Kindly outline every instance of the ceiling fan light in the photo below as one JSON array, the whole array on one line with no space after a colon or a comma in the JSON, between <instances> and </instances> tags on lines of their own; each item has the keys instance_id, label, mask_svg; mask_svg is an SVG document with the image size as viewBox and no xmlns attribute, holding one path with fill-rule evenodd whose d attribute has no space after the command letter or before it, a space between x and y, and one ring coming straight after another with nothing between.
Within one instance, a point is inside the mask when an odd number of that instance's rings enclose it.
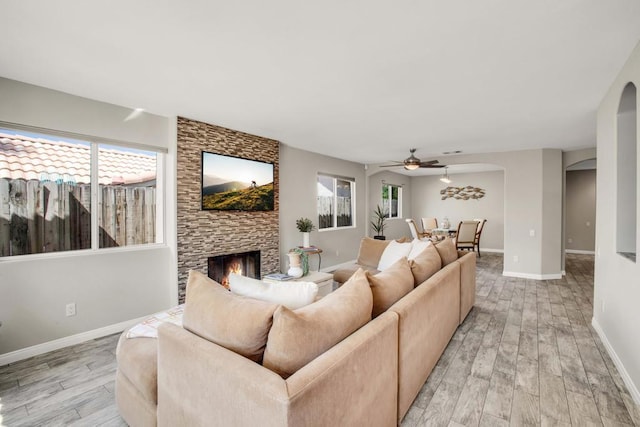
<instances>
[{"instance_id":1,"label":"ceiling fan light","mask_svg":"<svg viewBox=\"0 0 640 427\"><path fill-rule=\"evenodd\" d=\"M410 164L405 164L404 168L407 170L414 170L419 168L419 164L414 164L408 163Z\"/></svg>"},{"instance_id":2,"label":"ceiling fan light","mask_svg":"<svg viewBox=\"0 0 640 427\"><path fill-rule=\"evenodd\" d=\"M448 172L446 166L445 169L445 173L441 176L440 181L448 184L452 182L448 175Z\"/></svg>"}]
</instances>

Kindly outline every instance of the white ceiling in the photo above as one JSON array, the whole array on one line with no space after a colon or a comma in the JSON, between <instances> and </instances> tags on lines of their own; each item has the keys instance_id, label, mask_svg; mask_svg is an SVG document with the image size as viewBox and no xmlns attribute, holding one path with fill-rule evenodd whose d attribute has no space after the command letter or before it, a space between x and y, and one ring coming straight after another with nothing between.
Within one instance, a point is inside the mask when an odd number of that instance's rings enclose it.
<instances>
[{"instance_id":1,"label":"white ceiling","mask_svg":"<svg viewBox=\"0 0 640 427\"><path fill-rule=\"evenodd\" d=\"M223 1L119 0L98 2L82 0L35 1L3 0L0 4L3 25L0 41L0 76L164 115L179 115L275 139L298 148L369 164L405 159L411 146L419 149L416 155L423 160L452 149L472 153L550 147L568 150L595 146L595 115L598 104L640 37L640 0L572 0L398 1Z\"/></svg>"}]
</instances>

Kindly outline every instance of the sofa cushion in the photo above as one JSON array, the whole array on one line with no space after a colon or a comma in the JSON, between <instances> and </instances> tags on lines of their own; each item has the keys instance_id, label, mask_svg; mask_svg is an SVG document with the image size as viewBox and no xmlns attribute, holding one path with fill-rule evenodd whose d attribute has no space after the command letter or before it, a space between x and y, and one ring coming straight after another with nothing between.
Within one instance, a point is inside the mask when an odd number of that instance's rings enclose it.
<instances>
[{"instance_id":1,"label":"sofa cushion","mask_svg":"<svg viewBox=\"0 0 640 427\"><path fill-rule=\"evenodd\" d=\"M143 399L148 402L157 403L157 363L158 343L157 339L151 338L127 338L127 330L120 337L116 350L116 356L119 374L123 375L129 382L140 394Z\"/></svg>"},{"instance_id":2,"label":"sofa cushion","mask_svg":"<svg viewBox=\"0 0 640 427\"><path fill-rule=\"evenodd\" d=\"M381 256L390 241L373 239L374 238L364 237L361 241L357 260L356 263L362 266L377 267Z\"/></svg>"},{"instance_id":3,"label":"sofa cushion","mask_svg":"<svg viewBox=\"0 0 640 427\"><path fill-rule=\"evenodd\" d=\"M429 240L412 239L411 244L411 250L408 256L407 255L408 260L413 260L425 250L428 246L432 246L432 242Z\"/></svg>"},{"instance_id":4,"label":"sofa cushion","mask_svg":"<svg viewBox=\"0 0 640 427\"><path fill-rule=\"evenodd\" d=\"M372 294L364 271L359 269L347 282L335 291L314 303L294 311L281 306L275 311L273 325L269 333L263 362L264 366L286 378L332 347L371 320L372 302Z\"/></svg>"},{"instance_id":5,"label":"sofa cushion","mask_svg":"<svg viewBox=\"0 0 640 427\"><path fill-rule=\"evenodd\" d=\"M290 309L295 309L300 308L313 302L318 294L318 284L311 282L304 282L300 281L275 283L262 281L233 273L229 273L229 280L230 290L235 294L283 305Z\"/></svg>"},{"instance_id":6,"label":"sofa cushion","mask_svg":"<svg viewBox=\"0 0 640 427\"><path fill-rule=\"evenodd\" d=\"M412 246L411 242L401 243L395 241L391 241L384 250L380 258L378 265L378 270L383 271L388 268L393 264L400 259L409 255Z\"/></svg>"},{"instance_id":7,"label":"sofa cushion","mask_svg":"<svg viewBox=\"0 0 640 427\"><path fill-rule=\"evenodd\" d=\"M413 275L415 286L418 286L442 268L442 261L438 251L434 245L430 245L413 259L410 262L411 271Z\"/></svg>"},{"instance_id":8,"label":"sofa cushion","mask_svg":"<svg viewBox=\"0 0 640 427\"><path fill-rule=\"evenodd\" d=\"M376 317L385 311L414 288L414 278L407 258L404 257L397 261L384 271L377 274L366 272L367 278L372 291L373 303L372 316Z\"/></svg>"},{"instance_id":9,"label":"sofa cushion","mask_svg":"<svg viewBox=\"0 0 640 427\"><path fill-rule=\"evenodd\" d=\"M341 267L333 272L333 280L338 283L341 284L345 283L357 270L361 268L365 271L370 271L373 273L378 273L377 267L365 266L357 264L352 264Z\"/></svg>"},{"instance_id":10,"label":"sofa cushion","mask_svg":"<svg viewBox=\"0 0 640 427\"><path fill-rule=\"evenodd\" d=\"M199 272L190 270L186 291L186 296L183 321L184 328L201 337L257 362L261 362L269 331L273 320L273 314L279 305L233 294L221 285Z\"/></svg>"},{"instance_id":11,"label":"sofa cushion","mask_svg":"<svg viewBox=\"0 0 640 427\"><path fill-rule=\"evenodd\" d=\"M451 238L447 237L442 241L435 245L438 252L442 260L442 267L443 267L457 260L458 259L458 255L455 243Z\"/></svg>"}]
</instances>

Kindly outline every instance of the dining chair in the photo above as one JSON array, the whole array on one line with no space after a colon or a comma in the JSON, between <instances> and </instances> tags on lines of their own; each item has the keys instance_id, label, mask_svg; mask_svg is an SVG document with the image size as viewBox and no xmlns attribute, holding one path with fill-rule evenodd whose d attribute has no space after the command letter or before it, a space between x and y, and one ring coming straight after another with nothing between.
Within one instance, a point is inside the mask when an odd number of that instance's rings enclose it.
<instances>
[{"instance_id":1,"label":"dining chair","mask_svg":"<svg viewBox=\"0 0 640 427\"><path fill-rule=\"evenodd\" d=\"M475 251L475 242L476 232L478 225L479 221L461 221L458 225L456 240L456 249L463 249Z\"/></svg>"},{"instance_id":2,"label":"dining chair","mask_svg":"<svg viewBox=\"0 0 640 427\"><path fill-rule=\"evenodd\" d=\"M410 218L407 218L406 221L409 227L412 237L419 240L425 237L425 233L418 230L417 226L414 220Z\"/></svg>"},{"instance_id":3,"label":"dining chair","mask_svg":"<svg viewBox=\"0 0 640 427\"><path fill-rule=\"evenodd\" d=\"M431 230L435 228L438 228L438 223L436 218L434 217L423 217L422 219L421 217L422 227L423 228L425 235L427 232L430 236L431 234Z\"/></svg>"},{"instance_id":4,"label":"dining chair","mask_svg":"<svg viewBox=\"0 0 640 427\"><path fill-rule=\"evenodd\" d=\"M479 243L481 234L484 226L487 220L485 219L474 219L474 221L478 221L478 224L475 238L474 245L477 249L478 255L479 258L481 256L480 253Z\"/></svg>"}]
</instances>

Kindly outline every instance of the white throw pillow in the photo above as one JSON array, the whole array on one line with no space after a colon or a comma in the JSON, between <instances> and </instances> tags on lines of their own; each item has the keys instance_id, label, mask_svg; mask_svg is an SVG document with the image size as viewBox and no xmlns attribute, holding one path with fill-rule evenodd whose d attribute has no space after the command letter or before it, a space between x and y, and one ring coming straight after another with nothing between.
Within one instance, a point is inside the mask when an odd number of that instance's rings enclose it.
<instances>
[{"instance_id":1,"label":"white throw pillow","mask_svg":"<svg viewBox=\"0 0 640 427\"><path fill-rule=\"evenodd\" d=\"M259 280L231 273L229 276L229 284L231 291L235 294L275 303L280 304L292 310L302 307L314 302L318 292L317 284L312 282L303 282L299 281L275 283L267 282L263 282Z\"/></svg>"},{"instance_id":2,"label":"white throw pillow","mask_svg":"<svg viewBox=\"0 0 640 427\"><path fill-rule=\"evenodd\" d=\"M386 247L382 254L377 268L379 271L383 271L389 267L397 261L403 257L408 257L412 247L412 242L400 243L394 240L392 240Z\"/></svg>"},{"instance_id":3,"label":"white throw pillow","mask_svg":"<svg viewBox=\"0 0 640 427\"><path fill-rule=\"evenodd\" d=\"M419 254L432 244L433 243L429 240L424 240L414 239L411 243L412 245L411 250L408 256L408 260L412 260L416 258Z\"/></svg>"}]
</instances>

